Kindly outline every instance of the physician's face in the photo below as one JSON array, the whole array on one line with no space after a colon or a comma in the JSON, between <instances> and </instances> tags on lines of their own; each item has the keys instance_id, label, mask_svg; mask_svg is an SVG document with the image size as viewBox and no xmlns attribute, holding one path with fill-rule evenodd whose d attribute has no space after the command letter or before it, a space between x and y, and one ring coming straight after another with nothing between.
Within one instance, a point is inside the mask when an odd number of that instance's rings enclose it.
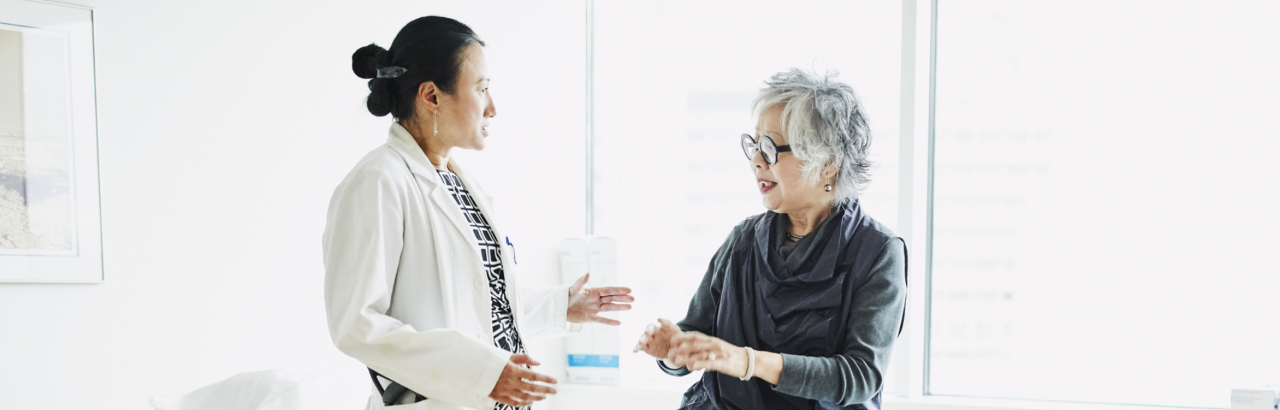
<instances>
[{"instance_id":1,"label":"physician's face","mask_svg":"<svg viewBox=\"0 0 1280 410\"><path fill-rule=\"evenodd\" d=\"M464 57L453 93L442 93L439 100L440 104L439 122L438 127L440 136L446 145L467 149L482 150L485 146L485 139L488 135L489 118L496 116L496 110L489 92L489 80L483 47L474 43L464 51Z\"/></svg>"}]
</instances>

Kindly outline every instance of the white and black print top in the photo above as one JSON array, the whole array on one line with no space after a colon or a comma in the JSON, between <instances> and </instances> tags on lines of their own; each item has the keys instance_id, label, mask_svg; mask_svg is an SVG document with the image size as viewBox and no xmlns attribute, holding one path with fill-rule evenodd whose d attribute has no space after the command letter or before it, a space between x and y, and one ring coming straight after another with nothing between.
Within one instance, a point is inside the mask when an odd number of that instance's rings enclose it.
<instances>
[{"instance_id":1,"label":"white and black print top","mask_svg":"<svg viewBox=\"0 0 1280 410\"><path fill-rule=\"evenodd\" d=\"M491 302L491 320L495 345L507 351L519 354L525 353L525 348L514 324L511 305L507 297L507 288L501 258L501 244L476 202L455 173L444 170L437 170L438 174L466 218L480 249L480 256L488 278ZM498 402L495 410L515 409L515 408Z\"/></svg>"}]
</instances>

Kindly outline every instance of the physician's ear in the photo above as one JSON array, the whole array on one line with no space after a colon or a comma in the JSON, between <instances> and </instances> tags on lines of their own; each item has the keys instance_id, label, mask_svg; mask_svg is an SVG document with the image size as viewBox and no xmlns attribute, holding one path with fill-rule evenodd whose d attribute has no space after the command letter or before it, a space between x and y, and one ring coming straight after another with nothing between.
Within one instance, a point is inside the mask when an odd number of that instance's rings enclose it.
<instances>
[{"instance_id":1,"label":"physician's ear","mask_svg":"<svg viewBox=\"0 0 1280 410\"><path fill-rule=\"evenodd\" d=\"M416 102L433 113L438 112L439 106L438 94L439 90L436 86L433 81L428 81L420 84L417 94Z\"/></svg>"}]
</instances>

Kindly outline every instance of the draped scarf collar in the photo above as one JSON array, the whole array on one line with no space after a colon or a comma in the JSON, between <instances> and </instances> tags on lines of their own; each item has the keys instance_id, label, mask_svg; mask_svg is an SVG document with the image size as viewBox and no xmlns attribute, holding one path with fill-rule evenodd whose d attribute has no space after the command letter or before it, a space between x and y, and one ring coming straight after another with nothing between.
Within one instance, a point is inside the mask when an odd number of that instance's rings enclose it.
<instances>
[{"instance_id":1,"label":"draped scarf collar","mask_svg":"<svg viewBox=\"0 0 1280 410\"><path fill-rule=\"evenodd\" d=\"M769 212L748 219L730 254L715 326L716 336L729 343L777 353L817 356L828 356L836 353L839 336L844 334L846 325L843 318L835 321L843 301L852 298L853 286L844 286L848 275L847 249L869 230L866 218L857 201L835 208L813 235L810 252L792 253L791 258L805 257L803 262L788 264L780 253L774 237L776 219L786 215ZM727 410L781 408L810 408L812 400L775 393L768 383L757 379L744 383L730 376L708 371L701 381L715 407Z\"/></svg>"}]
</instances>

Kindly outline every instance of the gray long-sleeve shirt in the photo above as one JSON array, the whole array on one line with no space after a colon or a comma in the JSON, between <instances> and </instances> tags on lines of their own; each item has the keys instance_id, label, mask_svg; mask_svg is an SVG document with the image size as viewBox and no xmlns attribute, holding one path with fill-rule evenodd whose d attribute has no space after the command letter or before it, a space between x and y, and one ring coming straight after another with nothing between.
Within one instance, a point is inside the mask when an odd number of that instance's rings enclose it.
<instances>
[{"instance_id":1,"label":"gray long-sleeve shirt","mask_svg":"<svg viewBox=\"0 0 1280 410\"><path fill-rule=\"evenodd\" d=\"M798 397L847 405L864 403L876 395L882 387L884 375L903 316L906 293L906 260L905 249L901 241L891 240L880 251L867 282L854 292L852 313L847 318L847 343L839 354L823 358L782 353L783 365L779 382L774 388L777 392ZM699 288L692 299L686 317L677 324L683 331L697 331L711 335L720 296L718 290L725 277L730 251L742 235L743 225L738 225L714 256ZM804 267L810 257L817 258L835 224L823 223L812 233L786 249L782 249L782 237L789 224L786 217L779 217L771 239L774 247L783 253L789 271L795 272ZM682 376L691 372L686 369L669 369L659 361L660 366L666 373Z\"/></svg>"}]
</instances>

